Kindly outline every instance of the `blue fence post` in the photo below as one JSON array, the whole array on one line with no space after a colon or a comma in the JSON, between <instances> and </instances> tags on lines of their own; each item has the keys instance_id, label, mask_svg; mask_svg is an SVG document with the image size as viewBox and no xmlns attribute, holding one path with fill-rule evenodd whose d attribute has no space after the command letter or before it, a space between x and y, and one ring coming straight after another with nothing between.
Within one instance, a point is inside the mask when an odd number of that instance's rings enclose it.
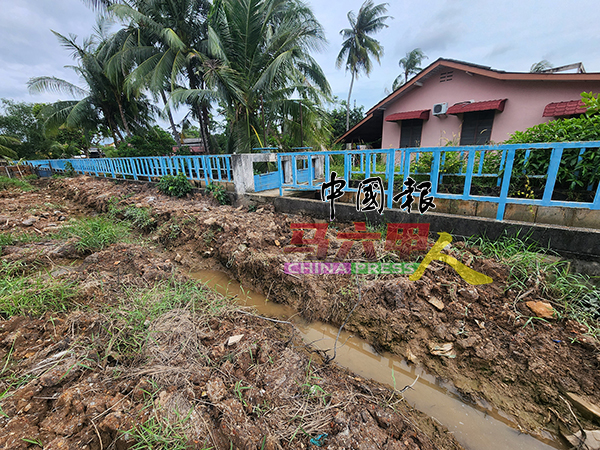
<instances>
[{"instance_id":1,"label":"blue fence post","mask_svg":"<svg viewBox=\"0 0 600 450\"><path fill-rule=\"evenodd\" d=\"M479 155L480 155L479 160L478 175L481 175L482 173L484 162L486 151L486 150L481 149Z\"/></svg>"},{"instance_id":2,"label":"blue fence post","mask_svg":"<svg viewBox=\"0 0 600 450\"><path fill-rule=\"evenodd\" d=\"M595 210L600 210L600 183L599 181L596 192L592 205L590 209Z\"/></svg>"},{"instance_id":3,"label":"blue fence post","mask_svg":"<svg viewBox=\"0 0 600 450\"><path fill-rule=\"evenodd\" d=\"M433 159L432 166L430 174L430 180L432 184L432 195L436 195L438 191L438 184L440 177L440 168L441 150L438 148L433 151Z\"/></svg>"},{"instance_id":4,"label":"blue fence post","mask_svg":"<svg viewBox=\"0 0 600 450\"><path fill-rule=\"evenodd\" d=\"M542 200L542 205L550 205L550 203L554 189L564 147L565 146L560 144L555 147L552 150L549 167L547 174L547 178Z\"/></svg>"},{"instance_id":5,"label":"blue fence post","mask_svg":"<svg viewBox=\"0 0 600 450\"><path fill-rule=\"evenodd\" d=\"M395 149L389 149L387 154L386 161L386 175L388 180L387 193L387 208L392 210L393 204L393 196L395 165Z\"/></svg>"},{"instance_id":6,"label":"blue fence post","mask_svg":"<svg viewBox=\"0 0 600 450\"><path fill-rule=\"evenodd\" d=\"M134 180L138 180L138 171L136 162L137 162L135 158L134 158L130 160L132 168L132 172Z\"/></svg>"},{"instance_id":7,"label":"blue fence post","mask_svg":"<svg viewBox=\"0 0 600 450\"><path fill-rule=\"evenodd\" d=\"M283 196L284 175L283 173L282 166L282 157L278 153L277 158L278 169L279 179L279 193L280 197Z\"/></svg>"},{"instance_id":8,"label":"blue fence post","mask_svg":"<svg viewBox=\"0 0 600 450\"><path fill-rule=\"evenodd\" d=\"M296 155L292 155L291 157L292 167L292 185L294 186L298 184L297 171L297 162Z\"/></svg>"},{"instance_id":9,"label":"blue fence post","mask_svg":"<svg viewBox=\"0 0 600 450\"><path fill-rule=\"evenodd\" d=\"M410 166L412 150L408 149L406 149L406 155L405 157L404 166L403 183L406 182L410 174Z\"/></svg>"},{"instance_id":10,"label":"blue fence post","mask_svg":"<svg viewBox=\"0 0 600 450\"><path fill-rule=\"evenodd\" d=\"M499 171L498 173L502 172L503 169L506 161L507 150L503 148L502 153L499 167ZM497 186L500 186L501 184L502 178L499 176L497 180Z\"/></svg>"},{"instance_id":11,"label":"blue fence post","mask_svg":"<svg viewBox=\"0 0 600 450\"><path fill-rule=\"evenodd\" d=\"M216 159L217 170L218 176L218 180L221 181L222 181L221 164L220 160L221 158L217 156L215 159Z\"/></svg>"},{"instance_id":12,"label":"blue fence post","mask_svg":"<svg viewBox=\"0 0 600 450\"><path fill-rule=\"evenodd\" d=\"M203 156L203 168L206 187L210 184L209 178L211 180L212 178L212 172L209 177L209 171L212 171L211 167L210 160L208 156Z\"/></svg>"},{"instance_id":13,"label":"blue fence post","mask_svg":"<svg viewBox=\"0 0 600 450\"><path fill-rule=\"evenodd\" d=\"M227 175L227 181L231 182L232 181L231 172L231 167L230 156L226 156L225 159Z\"/></svg>"},{"instance_id":14,"label":"blue fence post","mask_svg":"<svg viewBox=\"0 0 600 450\"><path fill-rule=\"evenodd\" d=\"M501 191L498 201L498 207L497 211L496 220L503 220L511 177L515 153L515 148L509 149L506 157L504 174L503 175Z\"/></svg>"},{"instance_id":15,"label":"blue fence post","mask_svg":"<svg viewBox=\"0 0 600 450\"><path fill-rule=\"evenodd\" d=\"M467 200L469 198L471 189L472 182L475 157L476 149L470 149L469 151L467 165L466 175L464 185L463 195L463 199Z\"/></svg>"}]
</instances>

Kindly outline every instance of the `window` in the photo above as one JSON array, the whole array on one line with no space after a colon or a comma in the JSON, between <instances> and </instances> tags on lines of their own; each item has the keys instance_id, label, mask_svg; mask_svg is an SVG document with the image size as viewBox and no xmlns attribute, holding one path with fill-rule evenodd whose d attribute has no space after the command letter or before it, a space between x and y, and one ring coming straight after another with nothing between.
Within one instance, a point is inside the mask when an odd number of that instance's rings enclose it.
<instances>
[{"instance_id":1,"label":"window","mask_svg":"<svg viewBox=\"0 0 600 450\"><path fill-rule=\"evenodd\" d=\"M420 147L421 138L422 130L423 120L419 119L411 119L407 120L402 120L401 125L400 148L415 147Z\"/></svg>"},{"instance_id":2,"label":"window","mask_svg":"<svg viewBox=\"0 0 600 450\"><path fill-rule=\"evenodd\" d=\"M495 115L495 110L487 110L489 111L468 112L464 114L461 134L460 145L484 145L490 143L493 120Z\"/></svg>"}]
</instances>

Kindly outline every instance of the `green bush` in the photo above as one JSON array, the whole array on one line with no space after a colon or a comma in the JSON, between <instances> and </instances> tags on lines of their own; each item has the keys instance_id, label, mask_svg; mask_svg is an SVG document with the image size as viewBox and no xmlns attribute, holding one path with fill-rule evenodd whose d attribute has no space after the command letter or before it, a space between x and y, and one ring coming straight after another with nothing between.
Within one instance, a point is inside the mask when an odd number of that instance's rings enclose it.
<instances>
[{"instance_id":1,"label":"green bush","mask_svg":"<svg viewBox=\"0 0 600 450\"><path fill-rule=\"evenodd\" d=\"M126 138L116 149L107 151L107 156L112 157L130 157L153 156L161 156L173 154L173 148L176 144L175 140L168 133L157 126L149 130L145 135L138 135Z\"/></svg>"},{"instance_id":2,"label":"green bush","mask_svg":"<svg viewBox=\"0 0 600 450\"><path fill-rule=\"evenodd\" d=\"M560 119L537 125L521 132L517 131L505 142L510 144L523 143L539 143L589 141L600 140L600 115L590 116L584 115L577 118ZM600 164L600 153L595 149L586 149L579 161L579 149L564 149L563 155L557 179L559 187L572 190L583 189L600 181L600 173L597 169ZM542 175L546 173L549 166L551 154L550 150L531 150L529 157L525 163L525 150L518 150L515 154L515 159L513 173L514 177L521 176L524 169L528 175L535 174Z\"/></svg>"},{"instance_id":3,"label":"green bush","mask_svg":"<svg viewBox=\"0 0 600 450\"><path fill-rule=\"evenodd\" d=\"M206 188L206 192L213 196L217 200L219 204L224 205L229 204L229 197L226 190L223 186L210 183Z\"/></svg>"},{"instance_id":4,"label":"green bush","mask_svg":"<svg viewBox=\"0 0 600 450\"><path fill-rule=\"evenodd\" d=\"M68 177L73 177L77 175L77 174L72 164L73 163L67 162L65 163L65 167L64 174Z\"/></svg>"},{"instance_id":5,"label":"green bush","mask_svg":"<svg viewBox=\"0 0 600 450\"><path fill-rule=\"evenodd\" d=\"M170 175L166 175L161 178L158 184L158 189L165 194L179 198L184 196L192 191L192 186L188 179L183 173L180 173L176 176Z\"/></svg>"}]
</instances>

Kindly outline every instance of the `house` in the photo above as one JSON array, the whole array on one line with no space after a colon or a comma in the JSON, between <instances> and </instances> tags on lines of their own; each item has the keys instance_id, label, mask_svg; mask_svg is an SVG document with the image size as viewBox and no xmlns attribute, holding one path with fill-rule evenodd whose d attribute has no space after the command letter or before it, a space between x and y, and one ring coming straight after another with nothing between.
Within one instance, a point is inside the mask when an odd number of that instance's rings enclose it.
<instances>
[{"instance_id":1,"label":"house","mask_svg":"<svg viewBox=\"0 0 600 450\"><path fill-rule=\"evenodd\" d=\"M192 155L200 154L205 153L204 145L201 138L183 138L181 143L182 147L187 147ZM178 147L173 147L173 152L176 152L178 149Z\"/></svg>"},{"instance_id":2,"label":"house","mask_svg":"<svg viewBox=\"0 0 600 450\"><path fill-rule=\"evenodd\" d=\"M585 73L581 65L576 65L580 73L559 73L555 70L539 73L505 72L488 67L455 60L440 58L370 109L363 120L339 138L338 142L355 143L372 143L374 148L430 147L450 145L471 145L504 142L514 131L522 131L534 125L561 117L570 117L586 112L580 97L581 92L600 92L600 73Z\"/></svg>"}]
</instances>

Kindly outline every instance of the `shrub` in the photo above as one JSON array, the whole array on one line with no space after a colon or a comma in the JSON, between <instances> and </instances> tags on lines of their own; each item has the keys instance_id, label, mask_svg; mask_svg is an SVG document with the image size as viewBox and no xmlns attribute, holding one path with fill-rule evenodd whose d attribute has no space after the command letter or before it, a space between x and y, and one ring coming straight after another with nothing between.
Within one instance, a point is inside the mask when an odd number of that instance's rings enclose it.
<instances>
[{"instance_id":1,"label":"shrub","mask_svg":"<svg viewBox=\"0 0 600 450\"><path fill-rule=\"evenodd\" d=\"M170 135L159 127L155 126L149 130L145 135L138 135L126 138L116 149L108 151L107 155L111 157L129 157L152 156L161 156L171 154L176 143Z\"/></svg>"},{"instance_id":2,"label":"shrub","mask_svg":"<svg viewBox=\"0 0 600 450\"><path fill-rule=\"evenodd\" d=\"M77 174L71 162L67 162L65 163L65 167L64 174L68 177L73 177L77 175Z\"/></svg>"},{"instance_id":3,"label":"shrub","mask_svg":"<svg viewBox=\"0 0 600 450\"><path fill-rule=\"evenodd\" d=\"M556 120L534 126L522 132L517 131L505 142L510 144L525 143L568 142L600 140L600 115L590 116L585 115L580 117ZM559 186L568 189L585 189L590 185L594 186L600 179L600 173L596 170L600 164L600 153L595 149L587 149L579 159L579 149L565 149L557 178ZM525 150L518 150L515 155L513 176L520 176L523 169L529 174L545 174L549 167L551 152L542 150L532 151L526 163L525 160Z\"/></svg>"},{"instance_id":4,"label":"shrub","mask_svg":"<svg viewBox=\"0 0 600 450\"><path fill-rule=\"evenodd\" d=\"M224 205L229 204L229 197L226 190L223 186L210 183L206 188L206 192L213 196L219 204Z\"/></svg>"},{"instance_id":5,"label":"shrub","mask_svg":"<svg viewBox=\"0 0 600 450\"><path fill-rule=\"evenodd\" d=\"M192 185L183 173L180 173L176 176L170 175L166 175L161 178L158 184L158 189L165 194L179 198L184 196L192 191Z\"/></svg>"}]
</instances>

